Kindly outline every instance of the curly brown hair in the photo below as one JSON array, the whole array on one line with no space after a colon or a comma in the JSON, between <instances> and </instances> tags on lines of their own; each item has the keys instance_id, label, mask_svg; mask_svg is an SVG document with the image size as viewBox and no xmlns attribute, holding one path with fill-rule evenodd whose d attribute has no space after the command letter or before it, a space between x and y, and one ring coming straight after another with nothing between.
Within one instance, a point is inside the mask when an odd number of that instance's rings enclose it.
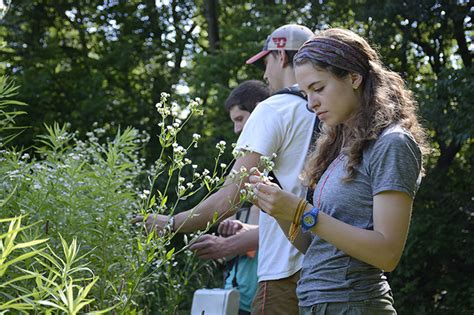
<instances>
[{"instance_id":1,"label":"curly brown hair","mask_svg":"<svg viewBox=\"0 0 474 315\"><path fill-rule=\"evenodd\" d=\"M348 156L346 181L351 181L356 176L356 167L361 163L364 149L381 134L384 129L396 123L409 132L418 144L423 155L429 151L424 130L416 117L417 105L412 93L406 86L400 75L384 67L376 51L369 45L365 39L351 31L343 29L333 28L321 32L303 46L296 55L294 61L295 66L311 63L318 70L323 69L332 73L338 78L343 78L353 72L359 73L363 79L361 87L361 109L354 113L349 120L337 126L321 125L321 133L316 142L314 149L308 157L302 176L306 183L310 186L314 186L332 161L342 152ZM310 43L318 41L330 56L324 56L325 51L315 50ZM328 49L328 40L336 43L338 49ZM330 62L328 58L333 58L335 62ZM352 71L348 69L358 69Z\"/></svg>"}]
</instances>

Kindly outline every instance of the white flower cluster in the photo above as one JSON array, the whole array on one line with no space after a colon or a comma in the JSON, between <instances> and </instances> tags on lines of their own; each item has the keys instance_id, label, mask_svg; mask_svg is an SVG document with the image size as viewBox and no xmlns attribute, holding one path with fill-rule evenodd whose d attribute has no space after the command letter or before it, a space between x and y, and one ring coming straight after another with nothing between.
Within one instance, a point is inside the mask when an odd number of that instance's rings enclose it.
<instances>
[{"instance_id":1,"label":"white flower cluster","mask_svg":"<svg viewBox=\"0 0 474 315\"><path fill-rule=\"evenodd\" d=\"M235 181L244 179L245 177L249 176L249 172L248 172L246 167L245 166L241 166L240 170L231 169L233 170L231 170L229 175L227 176L231 179Z\"/></svg>"},{"instance_id":2,"label":"white flower cluster","mask_svg":"<svg viewBox=\"0 0 474 315\"><path fill-rule=\"evenodd\" d=\"M219 150L219 155L222 155L224 153L226 146L226 142L224 141L220 141L220 142L216 144L216 148Z\"/></svg>"},{"instance_id":3,"label":"white flower cluster","mask_svg":"<svg viewBox=\"0 0 474 315\"><path fill-rule=\"evenodd\" d=\"M173 161L177 166L180 169L186 165L187 164L191 164L192 162L191 160L187 158L185 159L186 153L187 155L187 150L176 142L175 141L172 145L173 149Z\"/></svg>"},{"instance_id":4,"label":"white flower cluster","mask_svg":"<svg viewBox=\"0 0 474 315\"><path fill-rule=\"evenodd\" d=\"M193 139L194 140L192 140L194 144L193 147L196 148L198 147L198 142L201 137L202 136L196 133L195 133L192 135Z\"/></svg>"},{"instance_id":5,"label":"white flower cluster","mask_svg":"<svg viewBox=\"0 0 474 315\"><path fill-rule=\"evenodd\" d=\"M173 125L168 125L166 128L168 133L172 136L175 137L179 131L179 125L178 128Z\"/></svg>"},{"instance_id":6,"label":"white flower cluster","mask_svg":"<svg viewBox=\"0 0 474 315\"><path fill-rule=\"evenodd\" d=\"M165 104L167 104L167 100L169 97L171 95L165 92L162 92L160 96L160 102L156 103L156 105L155 106L159 114L164 118L165 118L170 115L171 115L171 109Z\"/></svg>"},{"instance_id":7,"label":"white flower cluster","mask_svg":"<svg viewBox=\"0 0 474 315\"><path fill-rule=\"evenodd\" d=\"M166 103L167 100L170 96L170 94L165 92L161 92L160 97L161 101L164 103Z\"/></svg>"},{"instance_id":8,"label":"white flower cluster","mask_svg":"<svg viewBox=\"0 0 474 315\"><path fill-rule=\"evenodd\" d=\"M143 200L146 200L150 194L150 191L145 189L144 191L143 189L143 192L139 194L139 198Z\"/></svg>"},{"instance_id":9,"label":"white flower cluster","mask_svg":"<svg viewBox=\"0 0 474 315\"><path fill-rule=\"evenodd\" d=\"M205 183L207 183L212 186L213 185L218 184L220 182L220 178L218 176L212 177L208 175L205 175L203 179Z\"/></svg>"},{"instance_id":10,"label":"white flower cluster","mask_svg":"<svg viewBox=\"0 0 474 315\"><path fill-rule=\"evenodd\" d=\"M165 118L170 115L171 115L171 109L163 105L163 103L157 103L156 106L156 108L159 114L164 118Z\"/></svg>"},{"instance_id":11,"label":"white flower cluster","mask_svg":"<svg viewBox=\"0 0 474 315\"><path fill-rule=\"evenodd\" d=\"M161 99L155 106L161 117L161 122L157 123L161 130L159 136L160 144L165 148L171 146L175 141L178 134L190 118L190 114L195 115L199 115L203 114L203 110L199 107L202 101L198 98L189 102L189 104L184 108L174 101L169 103L168 99L170 95L166 93L161 93ZM197 143L201 136L197 134L193 135L192 145L196 148L198 144Z\"/></svg>"},{"instance_id":12,"label":"white flower cluster","mask_svg":"<svg viewBox=\"0 0 474 315\"><path fill-rule=\"evenodd\" d=\"M241 157L244 157L248 151L250 151L248 146L244 146L246 147L243 149L235 149L236 147L236 143L233 143L232 145L233 149L232 153L235 159L237 159Z\"/></svg>"},{"instance_id":13,"label":"white flower cluster","mask_svg":"<svg viewBox=\"0 0 474 315\"><path fill-rule=\"evenodd\" d=\"M178 178L177 192L179 197L183 196L188 188L187 187L183 185L186 179L180 176ZM192 188L192 183L191 184L191 186L187 185L187 186Z\"/></svg>"},{"instance_id":14,"label":"white flower cluster","mask_svg":"<svg viewBox=\"0 0 474 315\"><path fill-rule=\"evenodd\" d=\"M194 114L198 116L204 115L203 114L203 110L201 109L202 101L200 98L195 98L195 99L190 101L189 106L189 110Z\"/></svg>"},{"instance_id":15,"label":"white flower cluster","mask_svg":"<svg viewBox=\"0 0 474 315\"><path fill-rule=\"evenodd\" d=\"M254 185L249 183L245 183L243 189L241 189L240 194L242 199L250 201L255 197L254 186Z\"/></svg>"},{"instance_id":16,"label":"white flower cluster","mask_svg":"<svg viewBox=\"0 0 474 315\"><path fill-rule=\"evenodd\" d=\"M271 157L265 156L261 156L260 159L261 166L267 171L272 171L274 167L274 164L273 159L276 158L277 155L274 153Z\"/></svg>"}]
</instances>

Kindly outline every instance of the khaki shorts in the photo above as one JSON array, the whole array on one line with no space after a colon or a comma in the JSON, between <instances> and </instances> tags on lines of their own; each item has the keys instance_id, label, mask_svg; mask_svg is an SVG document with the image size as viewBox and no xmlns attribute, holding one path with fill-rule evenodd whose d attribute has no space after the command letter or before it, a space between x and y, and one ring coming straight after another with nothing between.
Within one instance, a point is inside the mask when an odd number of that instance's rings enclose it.
<instances>
[{"instance_id":1,"label":"khaki shorts","mask_svg":"<svg viewBox=\"0 0 474 315\"><path fill-rule=\"evenodd\" d=\"M296 294L296 289L297 283L300 277L300 271L289 277L277 280L262 281L258 283L257 291L252 304L251 315L295 315L299 314L298 301Z\"/></svg>"}]
</instances>

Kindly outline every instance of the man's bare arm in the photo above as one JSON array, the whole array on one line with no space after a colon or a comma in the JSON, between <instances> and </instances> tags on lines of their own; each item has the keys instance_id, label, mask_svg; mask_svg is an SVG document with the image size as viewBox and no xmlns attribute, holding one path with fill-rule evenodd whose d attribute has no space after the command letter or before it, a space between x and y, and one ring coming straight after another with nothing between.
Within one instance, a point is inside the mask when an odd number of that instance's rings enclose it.
<instances>
[{"instance_id":1,"label":"man's bare arm","mask_svg":"<svg viewBox=\"0 0 474 315\"><path fill-rule=\"evenodd\" d=\"M190 232L205 228L208 222L212 221L214 214L217 211L219 218L223 219L232 215L240 206L240 190L244 188L244 184L248 182L248 176L240 180L238 173L235 179L227 178L222 188L192 209L175 215L175 228L180 232ZM241 168L244 167L248 170L259 165L261 154L248 151L246 155L237 159L233 167L234 170L240 173Z\"/></svg>"},{"instance_id":2,"label":"man's bare arm","mask_svg":"<svg viewBox=\"0 0 474 315\"><path fill-rule=\"evenodd\" d=\"M261 155L253 152L247 152L243 157L239 157L232 168L238 173L234 179L227 178L223 186L216 192L192 209L175 215L174 229L183 233L195 231L205 228L208 222L212 222L215 211L218 215L221 220L230 216L240 207L240 190L244 188L244 184L248 182L248 177L240 178L240 171L243 166L248 170L259 165ZM148 230L156 229L160 231L166 226L170 219L168 215L157 215L149 215L145 223ZM132 222L143 222L143 216L136 216Z\"/></svg>"}]
</instances>

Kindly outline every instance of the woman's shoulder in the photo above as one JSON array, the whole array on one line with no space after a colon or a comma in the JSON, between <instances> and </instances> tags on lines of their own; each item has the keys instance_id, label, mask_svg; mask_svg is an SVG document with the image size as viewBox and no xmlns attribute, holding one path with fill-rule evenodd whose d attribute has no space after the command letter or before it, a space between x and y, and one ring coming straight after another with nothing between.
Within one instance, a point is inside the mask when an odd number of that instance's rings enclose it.
<instances>
[{"instance_id":1,"label":"woman's shoulder","mask_svg":"<svg viewBox=\"0 0 474 315\"><path fill-rule=\"evenodd\" d=\"M395 125L391 125L382 130L380 134L374 142L375 146L390 144L395 145L397 144L410 143L417 145L415 140L413 136L410 131L400 125L396 124Z\"/></svg>"},{"instance_id":2,"label":"woman's shoulder","mask_svg":"<svg viewBox=\"0 0 474 315\"><path fill-rule=\"evenodd\" d=\"M380 135L365 149L364 155L370 159L373 157L377 157L381 155L379 154L385 155L392 151L400 151L408 150L413 152L417 155L422 154L419 147L410 131L403 127L399 125L390 125L380 132Z\"/></svg>"},{"instance_id":3,"label":"woman's shoulder","mask_svg":"<svg viewBox=\"0 0 474 315\"><path fill-rule=\"evenodd\" d=\"M410 132L399 124L393 124L386 127L386 128L382 130L380 134L379 139L383 137L388 135L399 134L408 135L406 136L412 137Z\"/></svg>"},{"instance_id":4,"label":"woman's shoulder","mask_svg":"<svg viewBox=\"0 0 474 315\"><path fill-rule=\"evenodd\" d=\"M364 167L379 184L386 189L385 183L398 183L401 185L407 185L404 191L413 197L416 191L416 186L419 180L420 173L422 169L422 156L420 148L410 131L398 125L390 126L383 130L375 141L365 157L367 158L364 162Z\"/></svg>"}]
</instances>

